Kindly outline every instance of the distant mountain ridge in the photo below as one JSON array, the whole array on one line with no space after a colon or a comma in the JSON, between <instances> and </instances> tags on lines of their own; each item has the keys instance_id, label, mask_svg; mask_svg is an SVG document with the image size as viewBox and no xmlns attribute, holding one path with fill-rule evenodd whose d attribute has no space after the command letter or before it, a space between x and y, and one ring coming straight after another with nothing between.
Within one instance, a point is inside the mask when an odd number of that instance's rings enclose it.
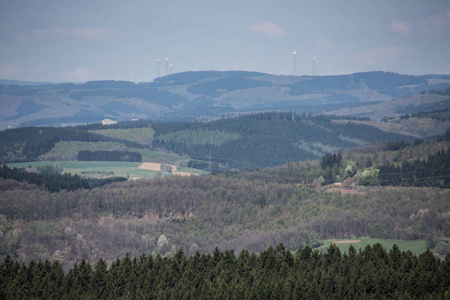
<instances>
[{"instance_id":1,"label":"distant mountain ridge","mask_svg":"<svg viewBox=\"0 0 450 300\"><path fill-rule=\"evenodd\" d=\"M10 127L33 126L61 126L99 122L103 119L123 120L138 119L170 120L208 118L224 115L266 111L284 111L320 113L350 114L356 116L365 116L379 119L383 117L376 114L379 110L389 106L389 102L423 92L421 100L412 98L397 108L400 112L405 106L436 105L441 109L450 108L449 96L444 95L430 97L427 92L433 90L443 90L450 87L450 75L431 75L415 76L384 72L371 72L332 76L286 76L244 71L199 71L178 73L158 78L152 82L140 83L112 80L87 82L83 84L63 83L59 84L47 83L33 83L0 80L0 100L2 107L0 114L0 130ZM393 116L402 114L386 110Z\"/></svg>"},{"instance_id":2,"label":"distant mountain ridge","mask_svg":"<svg viewBox=\"0 0 450 300\"><path fill-rule=\"evenodd\" d=\"M0 79L0 84L3 85L11 85L28 86L45 85L56 84L54 83L48 82L44 82L26 81L16 80Z\"/></svg>"}]
</instances>

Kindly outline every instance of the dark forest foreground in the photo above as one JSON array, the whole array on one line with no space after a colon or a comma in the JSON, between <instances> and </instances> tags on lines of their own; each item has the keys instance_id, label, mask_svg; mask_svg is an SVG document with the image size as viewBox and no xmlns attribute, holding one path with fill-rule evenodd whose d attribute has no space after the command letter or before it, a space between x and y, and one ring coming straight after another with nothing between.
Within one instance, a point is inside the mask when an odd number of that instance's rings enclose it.
<instances>
[{"instance_id":1,"label":"dark forest foreground","mask_svg":"<svg viewBox=\"0 0 450 300\"><path fill-rule=\"evenodd\" d=\"M294 255L280 244L274 248L270 247L259 254L250 253L244 249L237 258L232 250L222 252L217 249L211 254L202 254L198 252L191 256L186 256L181 249L172 257L166 258L142 254L139 258L132 258L127 255L122 260L117 259L109 269L103 259L98 260L94 268L84 260L74 265L66 275L58 262L31 262L27 265L20 265L7 257L0 266L0 299L7 299L394 299L447 299L450 295L450 253L446 256L444 261L435 258L429 250L417 257L410 252L402 252L395 246L388 252L379 244L368 246L363 250L358 252L351 246L348 254L343 255L335 245L331 245L326 252L322 254L307 247L300 249Z\"/></svg>"}]
</instances>

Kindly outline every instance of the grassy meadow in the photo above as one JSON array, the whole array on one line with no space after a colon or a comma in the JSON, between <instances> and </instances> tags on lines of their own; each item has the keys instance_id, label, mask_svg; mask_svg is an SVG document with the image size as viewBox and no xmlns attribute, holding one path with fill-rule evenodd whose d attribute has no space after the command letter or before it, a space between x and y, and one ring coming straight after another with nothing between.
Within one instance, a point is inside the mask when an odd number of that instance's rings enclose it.
<instances>
[{"instance_id":1,"label":"grassy meadow","mask_svg":"<svg viewBox=\"0 0 450 300\"><path fill-rule=\"evenodd\" d=\"M337 239L323 240L323 245L319 247L319 251L326 251L332 243L335 243L342 253L346 252L347 254L350 245L353 245L357 251L362 250L368 245L372 246L377 243L379 243L388 251L392 248L395 243L398 246L400 251L407 251L409 250L415 254L418 255L425 252L428 247L425 241L421 240L403 240L385 239L381 239L366 237L361 238ZM360 242L351 242L347 243L342 241L351 241L354 240Z\"/></svg>"},{"instance_id":2,"label":"grassy meadow","mask_svg":"<svg viewBox=\"0 0 450 300\"><path fill-rule=\"evenodd\" d=\"M91 142L69 141L62 141L55 143L54 147L48 152L40 156L39 155L39 160L52 161L56 161L60 160L64 161L69 160L76 160L78 152L83 150L90 151L98 151L102 150L111 151L126 151L137 152L141 154L143 161L166 163L174 163L184 159L183 157L176 155L169 154L153 151L149 149L145 149L129 148L120 143L114 142Z\"/></svg>"},{"instance_id":3,"label":"grassy meadow","mask_svg":"<svg viewBox=\"0 0 450 300\"><path fill-rule=\"evenodd\" d=\"M33 162L15 163L7 164L12 167L23 168L30 166L35 167L49 165L54 166L58 164L63 168L63 173L77 174L81 176L99 178L97 177L114 176L150 179L150 178L167 176L169 173L158 171L139 169L138 170L139 162L123 162L89 161L41 161L37 162Z\"/></svg>"},{"instance_id":4,"label":"grassy meadow","mask_svg":"<svg viewBox=\"0 0 450 300\"><path fill-rule=\"evenodd\" d=\"M94 130L89 132L103 135L109 137L125 140L133 142L137 142L146 145L151 145L153 138L155 133L153 129L149 127L141 128L117 129L110 129Z\"/></svg>"}]
</instances>

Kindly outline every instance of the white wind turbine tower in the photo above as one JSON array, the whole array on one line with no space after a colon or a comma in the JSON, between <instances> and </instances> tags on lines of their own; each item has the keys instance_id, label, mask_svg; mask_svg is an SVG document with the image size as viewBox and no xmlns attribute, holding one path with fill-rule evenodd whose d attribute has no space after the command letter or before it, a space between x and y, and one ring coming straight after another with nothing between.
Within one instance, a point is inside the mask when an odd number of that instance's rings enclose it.
<instances>
[{"instance_id":1,"label":"white wind turbine tower","mask_svg":"<svg viewBox=\"0 0 450 300\"><path fill-rule=\"evenodd\" d=\"M296 56L297 52L295 50L293 53L293 69L292 74L293 76L297 76L297 71L296 60Z\"/></svg>"},{"instance_id":2,"label":"white wind turbine tower","mask_svg":"<svg viewBox=\"0 0 450 300\"><path fill-rule=\"evenodd\" d=\"M312 72L312 76L315 76L315 63L316 57L315 55L312 59L313 65Z\"/></svg>"},{"instance_id":3,"label":"white wind turbine tower","mask_svg":"<svg viewBox=\"0 0 450 300\"><path fill-rule=\"evenodd\" d=\"M158 59L160 58L156 59L157 65L157 78L161 77L160 76L160 72L159 65L160 59Z\"/></svg>"},{"instance_id":4,"label":"white wind turbine tower","mask_svg":"<svg viewBox=\"0 0 450 300\"><path fill-rule=\"evenodd\" d=\"M133 77L134 73L132 71L131 74L131 80L129 81L133 82Z\"/></svg>"},{"instance_id":5,"label":"white wind turbine tower","mask_svg":"<svg viewBox=\"0 0 450 300\"><path fill-rule=\"evenodd\" d=\"M165 74L167 77L168 73L168 59L166 56L165 61Z\"/></svg>"},{"instance_id":6,"label":"white wind turbine tower","mask_svg":"<svg viewBox=\"0 0 450 300\"><path fill-rule=\"evenodd\" d=\"M174 65L170 64L169 65L169 74L172 74L172 66Z\"/></svg>"}]
</instances>

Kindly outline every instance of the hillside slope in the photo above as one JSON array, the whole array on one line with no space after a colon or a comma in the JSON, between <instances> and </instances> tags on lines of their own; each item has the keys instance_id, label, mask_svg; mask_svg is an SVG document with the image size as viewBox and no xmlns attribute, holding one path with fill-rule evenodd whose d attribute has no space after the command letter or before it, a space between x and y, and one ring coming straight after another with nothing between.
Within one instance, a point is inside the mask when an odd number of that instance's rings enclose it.
<instances>
[{"instance_id":1,"label":"hillside slope","mask_svg":"<svg viewBox=\"0 0 450 300\"><path fill-rule=\"evenodd\" d=\"M317 245L323 239L370 236L376 238L405 239L424 239L435 245L436 238L449 237L449 190L422 188L360 188L354 193L303 188L293 184L281 184L205 176L201 177L181 177L119 183L92 190L81 190L52 193L24 183L0 179L0 234L1 256L8 254L19 260L57 259L67 267L83 257L92 263L102 257L109 263L128 252L131 256L139 256L142 252L165 255L172 255L180 247L187 253L194 254L197 250L210 253L216 247L223 249L262 251L269 245L274 245L281 242L291 249L307 245ZM449 250L442 248L444 254Z\"/></svg>"},{"instance_id":2,"label":"hillside slope","mask_svg":"<svg viewBox=\"0 0 450 300\"><path fill-rule=\"evenodd\" d=\"M322 240L357 238L367 236L380 239L421 240L440 255L450 252L448 241L450 236L450 190L433 187L416 187L422 184L415 180L406 187L388 186L386 182L364 182L366 170L373 170L388 162L405 167L407 162L415 166L415 159L434 161L430 158L445 149L448 163L450 136L450 129L441 141L423 142L412 146L404 142L387 143L383 146L366 146L341 155L326 155L319 161L289 163L281 166L248 172L228 172L210 176L176 177L115 183L92 189L77 189L52 192L45 187L7 179L0 179L0 257L8 254L19 260L58 259L66 269L82 257L93 263L102 257L109 263L128 253L132 256L139 256L142 252L171 256L181 247L185 253L193 254L197 251L210 252L216 248L233 250L239 252L244 249L257 252L281 242L292 250L307 244L317 248ZM345 181L340 185L329 185L319 179L336 180L338 175ZM415 177L433 177L432 172L422 175L417 173Z\"/></svg>"},{"instance_id":3,"label":"hillside slope","mask_svg":"<svg viewBox=\"0 0 450 300\"><path fill-rule=\"evenodd\" d=\"M205 71L180 73L162 77L148 83L137 83L122 81L98 81L79 84L16 85L12 83L0 85L0 100L2 107L0 114L0 129L11 127L43 125L57 126L99 122L106 118L117 120L144 119L194 119L199 117L257 111L277 110L319 113L334 111L340 114L352 114L379 117L377 105L384 102L416 94L423 91L440 90L450 87L450 77L445 75L413 76L382 72L373 72L334 76L279 76L253 72L236 71L232 72ZM448 109L448 98L431 97L425 92L423 101L432 105ZM419 99L409 99L407 103L400 103L397 109L406 107Z\"/></svg>"},{"instance_id":4,"label":"hillside slope","mask_svg":"<svg viewBox=\"0 0 450 300\"><path fill-rule=\"evenodd\" d=\"M142 121L123 123L108 126L96 125L60 128L50 127L32 127L13 129L0 132L0 158L2 162L22 162L38 160L75 160L81 151L101 151L110 150L139 152L146 162L156 155L156 151L165 152L164 156L168 159L167 152L176 154L190 163L186 166L211 171L235 169L254 169L278 165L293 161L317 159L328 153L341 151L361 145L399 140L412 141L415 136L385 131L375 127L366 119L351 118L352 120L334 116L304 114L300 115L292 112L268 112L256 114L249 114L232 118L224 118L209 122L152 122Z\"/></svg>"}]
</instances>

